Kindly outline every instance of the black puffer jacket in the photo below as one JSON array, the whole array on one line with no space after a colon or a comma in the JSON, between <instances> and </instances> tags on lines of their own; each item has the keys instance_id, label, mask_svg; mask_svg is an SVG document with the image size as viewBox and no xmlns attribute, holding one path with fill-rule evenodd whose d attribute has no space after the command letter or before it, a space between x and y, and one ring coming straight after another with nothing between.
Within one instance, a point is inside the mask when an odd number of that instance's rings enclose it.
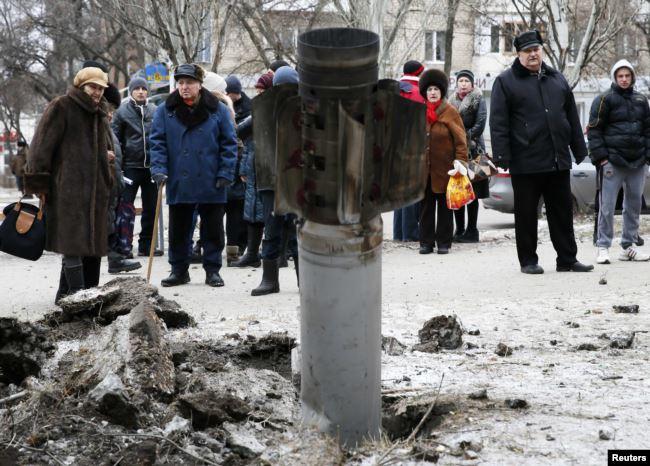
<instances>
[{"instance_id":1,"label":"black puffer jacket","mask_svg":"<svg viewBox=\"0 0 650 466\"><path fill-rule=\"evenodd\" d=\"M148 139L153 118L156 106L150 103L141 106L137 105L133 99L129 98L128 100L124 101L113 115L112 128L120 143L123 154L123 168L146 168L150 166L149 155L149 148Z\"/></svg>"},{"instance_id":2,"label":"black puffer jacket","mask_svg":"<svg viewBox=\"0 0 650 466\"><path fill-rule=\"evenodd\" d=\"M625 90L612 83L611 90L595 98L591 106L588 136L590 158L595 165L606 159L614 165L630 168L637 168L650 161L650 108L646 97L630 88Z\"/></svg>"},{"instance_id":3,"label":"black puffer jacket","mask_svg":"<svg viewBox=\"0 0 650 466\"><path fill-rule=\"evenodd\" d=\"M491 144L495 162L500 166L509 167L512 174L529 174L571 169L570 147L578 164L586 157L587 151L572 91L563 74L543 64L539 75L531 73L516 58L511 67L500 74L496 79L492 89L490 115Z\"/></svg>"}]
</instances>

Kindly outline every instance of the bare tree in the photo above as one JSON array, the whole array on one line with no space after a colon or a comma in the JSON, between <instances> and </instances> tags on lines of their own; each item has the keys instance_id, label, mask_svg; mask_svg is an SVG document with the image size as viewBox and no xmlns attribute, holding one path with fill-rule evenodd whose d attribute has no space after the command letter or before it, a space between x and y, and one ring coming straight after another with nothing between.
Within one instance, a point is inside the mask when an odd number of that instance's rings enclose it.
<instances>
[{"instance_id":1,"label":"bare tree","mask_svg":"<svg viewBox=\"0 0 650 466\"><path fill-rule=\"evenodd\" d=\"M453 52L453 45L455 26L457 12L460 4L460 0L447 0L447 16L446 23L445 46L445 58L444 71L447 76L449 76L451 71Z\"/></svg>"},{"instance_id":2,"label":"bare tree","mask_svg":"<svg viewBox=\"0 0 650 466\"><path fill-rule=\"evenodd\" d=\"M545 31L547 40L545 47L546 55L552 66L565 74L570 85L575 88L584 72L595 59L616 37L621 31L632 23L639 10L639 5L631 5L627 2L617 2L613 0L570 1L566 0L511 0L518 13L525 28L529 29L536 28ZM573 45L568 41L569 31L573 31ZM583 13L589 4L589 12L585 17ZM582 33L581 37L575 34L578 30Z\"/></svg>"}]
</instances>

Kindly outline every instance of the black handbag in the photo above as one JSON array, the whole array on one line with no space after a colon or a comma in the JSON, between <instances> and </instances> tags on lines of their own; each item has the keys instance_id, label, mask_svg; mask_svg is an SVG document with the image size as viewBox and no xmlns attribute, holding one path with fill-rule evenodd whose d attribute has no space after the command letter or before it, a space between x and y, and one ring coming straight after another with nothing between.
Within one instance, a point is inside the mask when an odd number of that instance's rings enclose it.
<instances>
[{"instance_id":1,"label":"black handbag","mask_svg":"<svg viewBox=\"0 0 650 466\"><path fill-rule=\"evenodd\" d=\"M22 199L15 203L10 204L5 207L3 211L5 218L0 225L0 251L29 260L36 261L42 256L45 245L46 229L45 230L44 199L42 195L39 202L39 207L26 203L22 203Z\"/></svg>"}]
</instances>

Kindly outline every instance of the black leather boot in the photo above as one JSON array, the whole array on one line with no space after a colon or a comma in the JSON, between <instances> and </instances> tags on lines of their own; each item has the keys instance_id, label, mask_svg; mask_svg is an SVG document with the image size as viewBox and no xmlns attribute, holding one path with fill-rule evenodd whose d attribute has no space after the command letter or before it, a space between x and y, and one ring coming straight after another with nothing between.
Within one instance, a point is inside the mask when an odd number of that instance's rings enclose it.
<instances>
[{"instance_id":1,"label":"black leather boot","mask_svg":"<svg viewBox=\"0 0 650 466\"><path fill-rule=\"evenodd\" d=\"M68 290L68 286L65 274L64 267L61 267L59 284L57 292L55 296L55 305L59 305L60 300L69 294Z\"/></svg>"},{"instance_id":2,"label":"black leather boot","mask_svg":"<svg viewBox=\"0 0 650 466\"><path fill-rule=\"evenodd\" d=\"M251 295L257 296L280 292L279 288L278 273L279 270L277 258L272 260L262 259L263 274L262 281L258 287L252 290Z\"/></svg>"},{"instance_id":3,"label":"black leather boot","mask_svg":"<svg viewBox=\"0 0 650 466\"><path fill-rule=\"evenodd\" d=\"M236 261L232 262L229 266L242 268L245 267L259 267L261 264L261 259L259 253L259 248L262 240L264 224L248 224L247 230L248 228L247 246L245 254Z\"/></svg>"},{"instance_id":4,"label":"black leather boot","mask_svg":"<svg viewBox=\"0 0 650 466\"><path fill-rule=\"evenodd\" d=\"M169 276L161 281L161 285L164 287L171 287L186 284L190 282L190 276L188 270L183 273L177 273L172 271Z\"/></svg>"},{"instance_id":5,"label":"black leather boot","mask_svg":"<svg viewBox=\"0 0 650 466\"><path fill-rule=\"evenodd\" d=\"M75 266L64 266L65 279L66 279L68 286L68 295L72 295L78 291L85 289L84 270L83 265L77 265Z\"/></svg>"},{"instance_id":6,"label":"black leather boot","mask_svg":"<svg viewBox=\"0 0 650 466\"><path fill-rule=\"evenodd\" d=\"M118 256L116 257L109 257L108 262L108 270L109 274L117 274L121 272L127 272L139 269L143 265L139 262L134 260L130 260L126 259L122 256Z\"/></svg>"}]
</instances>

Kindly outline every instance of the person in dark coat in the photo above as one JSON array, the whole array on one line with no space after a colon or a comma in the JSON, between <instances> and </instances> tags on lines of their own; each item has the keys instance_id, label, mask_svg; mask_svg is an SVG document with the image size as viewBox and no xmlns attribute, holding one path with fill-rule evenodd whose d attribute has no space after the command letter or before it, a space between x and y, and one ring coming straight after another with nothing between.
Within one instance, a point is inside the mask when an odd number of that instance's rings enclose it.
<instances>
[{"instance_id":1,"label":"person in dark coat","mask_svg":"<svg viewBox=\"0 0 650 466\"><path fill-rule=\"evenodd\" d=\"M100 68L88 67L80 70L75 76L73 85L64 96L57 97L49 103L38 124L27 159L25 174L25 188L27 193L46 196L45 208L47 213L45 249L62 254L62 266L67 288L57 290L57 302L64 295L86 288L85 272L87 277L99 277L100 258L107 254L109 200L114 180L114 154L112 136L106 113L106 102L103 96L104 90L108 85L108 76ZM93 259L85 264L84 258Z\"/></svg>"},{"instance_id":2,"label":"person in dark coat","mask_svg":"<svg viewBox=\"0 0 650 466\"><path fill-rule=\"evenodd\" d=\"M411 205L395 210L393 215L393 240L398 241L419 241L419 228L418 224L421 206L421 200ZM403 75L400 79L399 83L401 96L410 100L424 104L425 102L419 91L418 85L420 76L424 70L423 66L419 61L411 60L405 63L403 67Z\"/></svg>"},{"instance_id":3,"label":"person in dark coat","mask_svg":"<svg viewBox=\"0 0 650 466\"><path fill-rule=\"evenodd\" d=\"M279 215L274 212L275 191L268 189L258 190L262 201L264 221L264 237L262 247L262 261L263 273L261 282L258 287L251 291L251 296L257 296L280 292L278 274L282 252L283 234L287 239L287 251L293 257L298 277L298 253L296 233L296 216L292 214ZM298 73L292 68L288 66L278 68L272 79L273 86L278 86L289 83L298 84Z\"/></svg>"},{"instance_id":4,"label":"person in dark coat","mask_svg":"<svg viewBox=\"0 0 650 466\"><path fill-rule=\"evenodd\" d=\"M150 136L152 177L157 184L166 183L167 202L169 206L169 261L172 273L160 283L166 287L189 283L190 246L192 223L195 207L201 217L200 237L203 250L203 267L206 273L205 283L211 286L223 286L224 282L219 273L222 262L221 257L224 245L223 219L228 187L233 182L237 153L237 143L233 121L228 108L211 93L201 87L204 73L200 66L192 64L178 65L174 72L177 88L155 112Z\"/></svg>"},{"instance_id":5,"label":"person in dark coat","mask_svg":"<svg viewBox=\"0 0 650 466\"><path fill-rule=\"evenodd\" d=\"M126 184L124 177L123 164L123 155L120 142L113 131L112 135L115 154L115 182L111 192L109 207L108 228L108 272L111 274L117 274L121 272L127 272L139 269L143 265L139 262L134 260L129 260L123 252L123 248L120 239L117 222L117 213L120 197L124 191ZM104 93L104 97L107 102L107 115L109 123L112 123L112 119L121 103L121 98L119 90L110 82Z\"/></svg>"},{"instance_id":6,"label":"person in dark coat","mask_svg":"<svg viewBox=\"0 0 650 466\"><path fill-rule=\"evenodd\" d=\"M235 120L236 124L240 123L247 117L251 115L252 107L251 100L242 89L242 85L239 79L235 75L231 75L226 78L226 93L231 99L233 103L235 112Z\"/></svg>"},{"instance_id":7,"label":"person in dark coat","mask_svg":"<svg viewBox=\"0 0 650 466\"><path fill-rule=\"evenodd\" d=\"M119 140L123 155L123 164L124 174L132 183L127 184L122 195L123 202L134 204L139 189L141 193L142 207L141 222L141 229L138 242L138 256L148 256L150 251L157 196L156 185L152 182L150 168L150 159L148 139L156 106L147 101L149 88L146 80L137 76L128 83L129 96L120 106L114 115L112 123L113 130ZM124 251L127 255L132 251L130 244L128 250ZM155 255L162 255L162 251L157 251Z\"/></svg>"},{"instance_id":8,"label":"person in dark coat","mask_svg":"<svg viewBox=\"0 0 650 466\"><path fill-rule=\"evenodd\" d=\"M618 260L629 261L650 261L650 256L637 250L634 244L638 237L639 222L643 193L650 160L650 109L647 98L634 90L635 74L634 66L626 60L619 60L611 70L612 84L610 90L594 99L591 109L588 136L590 155L593 164L598 166L599 197L598 232L597 244L598 249L597 264L610 264L609 253L614 233L614 212L621 186L624 190L623 207L623 230L620 244L623 249Z\"/></svg>"},{"instance_id":9,"label":"person in dark coat","mask_svg":"<svg viewBox=\"0 0 650 466\"><path fill-rule=\"evenodd\" d=\"M544 199L552 243L557 253L556 270L581 272L593 270L593 266L580 263L576 258L577 250L573 227L572 197L570 188L571 150L578 164L588 155L572 90L562 74L543 63L542 37L538 31L528 31L517 36L514 43L518 56L510 67L497 77L492 88L490 115L491 142L495 164L504 169L509 169L514 193L516 242L521 271L528 274L542 274L544 269L538 264L537 247L537 208L542 195Z\"/></svg>"},{"instance_id":10,"label":"person in dark coat","mask_svg":"<svg viewBox=\"0 0 650 466\"><path fill-rule=\"evenodd\" d=\"M28 149L28 145L25 139L21 136L17 143L17 150L10 158L10 170L15 177L17 186L20 192L24 195L24 185L23 180L24 174L24 170L26 162Z\"/></svg>"},{"instance_id":11,"label":"person in dark coat","mask_svg":"<svg viewBox=\"0 0 650 466\"><path fill-rule=\"evenodd\" d=\"M255 171L255 147L252 130L252 116L248 116L237 125L237 132L244 145L244 153L242 159L241 175L246 184L244 207L244 219L247 224L247 245L245 254L237 261L231 264L235 267L259 267L261 263L261 257L259 251L264 229L264 211L261 194L257 189ZM272 79L269 74L264 74L258 80L255 86L258 96L272 86Z\"/></svg>"},{"instance_id":12,"label":"person in dark coat","mask_svg":"<svg viewBox=\"0 0 650 466\"><path fill-rule=\"evenodd\" d=\"M455 107L459 112L465 128L470 159L473 159L486 150L483 135L487 119L487 108L481 90L474 87L474 74L469 70L462 70L456 73L456 90L449 99L449 103ZM479 206L478 199L483 199L489 197L489 180L485 179L471 183L477 200L455 211L454 215L456 223L456 232L453 240L460 243L475 243L479 241L479 233L477 225ZM465 214L467 210L467 229L465 229Z\"/></svg>"},{"instance_id":13,"label":"person in dark coat","mask_svg":"<svg viewBox=\"0 0 650 466\"><path fill-rule=\"evenodd\" d=\"M423 73L419 82L419 89L422 96L427 99L427 142L426 149L429 172L425 196L422 202L420 221L420 254L431 254L436 244L438 254L446 254L450 251L453 234L453 213L447 206L446 193L450 175L460 171L466 174L467 150L465 131L459 113L446 99L449 81L447 76L442 70L430 69Z\"/></svg>"}]
</instances>

